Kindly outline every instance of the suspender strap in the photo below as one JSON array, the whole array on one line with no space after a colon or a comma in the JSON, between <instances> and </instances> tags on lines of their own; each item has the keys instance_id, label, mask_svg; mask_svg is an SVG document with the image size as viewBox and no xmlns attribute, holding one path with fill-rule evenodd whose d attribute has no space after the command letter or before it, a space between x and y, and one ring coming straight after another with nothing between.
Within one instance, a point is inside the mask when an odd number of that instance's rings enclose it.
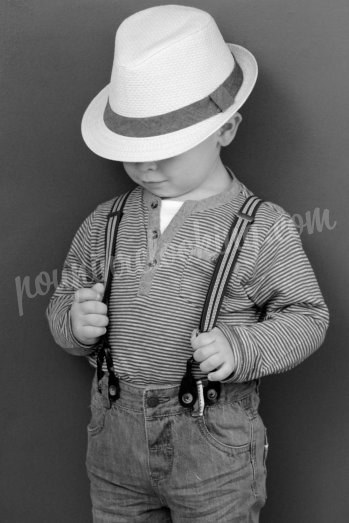
<instances>
[{"instance_id":1,"label":"suspender strap","mask_svg":"<svg viewBox=\"0 0 349 523\"><path fill-rule=\"evenodd\" d=\"M249 228L253 222L257 211L262 201L257 196L251 196L247 198L238 212L232 224L224 242L215 267L207 293L200 321L199 328L199 332L207 332L213 329L216 323L227 285L235 266L245 238ZM191 407L195 404L198 394L196 383L192 374L192 367L195 362L192 356L187 362L186 372L182 380L179 393L179 400L182 405L186 407ZM204 393L209 404L218 399L220 391L220 382L210 382L209 386L205 388Z\"/></svg>"},{"instance_id":2,"label":"suspender strap","mask_svg":"<svg viewBox=\"0 0 349 523\"><path fill-rule=\"evenodd\" d=\"M123 210L127 199L131 191L115 199L111 211L108 215L108 220L105 232L105 261L104 276L105 290L102 302L108 305L110 296L113 273L113 262L115 255L117 236L120 222L123 214ZM108 327L107 331L101 340L97 355L97 375L98 385L100 392L100 381L104 375L103 366L105 359L109 377L108 388L109 400L113 402L119 397L119 382L114 370L108 335Z\"/></svg>"},{"instance_id":3,"label":"suspender strap","mask_svg":"<svg viewBox=\"0 0 349 523\"><path fill-rule=\"evenodd\" d=\"M257 196L250 196L245 201L234 220L226 238L218 258L216 264L207 294L200 321L199 328L199 332L207 332L213 329L217 320L224 295L230 276L234 269L245 238L249 228L253 222L258 208L262 202Z\"/></svg>"},{"instance_id":4,"label":"suspender strap","mask_svg":"<svg viewBox=\"0 0 349 523\"><path fill-rule=\"evenodd\" d=\"M208 332L215 326L229 278L233 271L245 237L251 224L253 223L256 212L262 201L255 196L250 196L245 201L237 215L227 235L217 261L206 297L199 326L201 332ZM124 206L131 191L116 199L109 214L105 234L105 267L104 274L105 290L103 301L108 305L110 296L113 273L113 262L115 254L118 230L123 213ZM97 353L97 376L99 388L101 380L104 374L103 369L105 359L109 376L108 388L109 400L113 403L119 396L119 382L114 370L111 352L108 339L108 328L106 333L103 337ZM187 369L180 388L179 397L181 404L187 407L192 407L197 398L196 386L191 370L194 362L193 358L188 358ZM217 385L211 383L210 388L218 391ZM189 400L192 395L192 401Z\"/></svg>"},{"instance_id":5,"label":"suspender strap","mask_svg":"<svg viewBox=\"0 0 349 523\"><path fill-rule=\"evenodd\" d=\"M104 275L105 291L103 299L103 302L107 304L109 300L113 273L113 260L115 256L116 243L119 226L125 204L130 192L129 192L115 199L111 212L108 215L108 222L105 231L105 262Z\"/></svg>"}]
</instances>

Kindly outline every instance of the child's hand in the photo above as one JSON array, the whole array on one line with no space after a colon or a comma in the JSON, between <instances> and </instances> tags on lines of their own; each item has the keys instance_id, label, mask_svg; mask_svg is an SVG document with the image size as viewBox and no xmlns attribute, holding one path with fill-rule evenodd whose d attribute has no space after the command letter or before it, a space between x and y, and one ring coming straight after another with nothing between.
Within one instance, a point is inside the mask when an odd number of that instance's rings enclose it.
<instances>
[{"instance_id":1,"label":"child's hand","mask_svg":"<svg viewBox=\"0 0 349 523\"><path fill-rule=\"evenodd\" d=\"M235 369L235 365L234 356L229 343L224 334L216 327L209 332L197 335L197 331L194 329L191 339L192 347L194 351L193 356L195 361L199 362L201 371L208 375L208 379L211 381L221 381L227 378Z\"/></svg>"},{"instance_id":2,"label":"child's hand","mask_svg":"<svg viewBox=\"0 0 349 523\"><path fill-rule=\"evenodd\" d=\"M75 293L75 300L71 307L70 314L72 330L75 337L82 343L88 345L92 345L96 343L101 335L105 334L107 325L109 321L107 315L107 306L101 302L105 290L103 283L98 283L90 288L84 288L78 289Z\"/></svg>"}]
</instances>

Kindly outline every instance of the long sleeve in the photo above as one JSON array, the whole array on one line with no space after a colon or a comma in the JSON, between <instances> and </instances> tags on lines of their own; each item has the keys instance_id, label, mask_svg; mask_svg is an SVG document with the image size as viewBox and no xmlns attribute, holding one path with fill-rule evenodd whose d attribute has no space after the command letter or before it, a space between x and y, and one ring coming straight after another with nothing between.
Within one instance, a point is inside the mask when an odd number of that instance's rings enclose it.
<instances>
[{"instance_id":1,"label":"long sleeve","mask_svg":"<svg viewBox=\"0 0 349 523\"><path fill-rule=\"evenodd\" d=\"M71 328L70 315L70 309L74 299L74 295L76 290L83 287L92 287L97 281L101 281L94 253L95 237L94 226L95 211L85 219L75 235L71 245L62 270L61 280L52 296L46 311L46 316L48 320L51 332L57 344L73 355L78 355L85 356L93 352L95 345L83 345L75 338Z\"/></svg>"},{"instance_id":2,"label":"long sleeve","mask_svg":"<svg viewBox=\"0 0 349 523\"><path fill-rule=\"evenodd\" d=\"M259 251L251 278L245 285L246 293L260 311L260 321L251 325L232 325L218 321L217 325L229 340L237 362L237 368L228 381L242 382L258 378L270 374L279 373L289 370L301 362L316 350L323 343L329 320L328 311L310 263L303 250L300 238L291 217L284 213L273 225L266 236Z\"/></svg>"}]
</instances>

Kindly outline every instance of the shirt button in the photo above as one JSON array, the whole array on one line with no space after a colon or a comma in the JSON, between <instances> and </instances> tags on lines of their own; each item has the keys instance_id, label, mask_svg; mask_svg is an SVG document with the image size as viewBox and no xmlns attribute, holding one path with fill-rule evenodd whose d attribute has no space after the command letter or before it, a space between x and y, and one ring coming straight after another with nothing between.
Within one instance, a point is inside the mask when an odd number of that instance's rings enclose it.
<instances>
[{"instance_id":1,"label":"shirt button","mask_svg":"<svg viewBox=\"0 0 349 523\"><path fill-rule=\"evenodd\" d=\"M151 208L154 209L156 209L158 207L158 203L157 201L153 201L151 204Z\"/></svg>"},{"instance_id":2,"label":"shirt button","mask_svg":"<svg viewBox=\"0 0 349 523\"><path fill-rule=\"evenodd\" d=\"M155 258L153 261L148 263L149 268L150 267L154 267L157 263L157 261Z\"/></svg>"},{"instance_id":3,"label":"shirt button","mask_svg":"<svg viewBox=\"0 0 349 523\"><path fill-rule=\"evenodd\" d=\"M152 230L152 235L153 239L157 239L159 236L158 231L154 230L153 232Z\"/></svg>"},{"instance_id":4,"label":"shirt button","mask_svg":"<svg viewBox=\"0 0 349 523\"><path fill-rule=\"evenodd\" d=\"M147 398L147 406L151 408L158 406L159 402L159 398L155 396L149 396L151 397Z\"/></svg>"}]
</instances>

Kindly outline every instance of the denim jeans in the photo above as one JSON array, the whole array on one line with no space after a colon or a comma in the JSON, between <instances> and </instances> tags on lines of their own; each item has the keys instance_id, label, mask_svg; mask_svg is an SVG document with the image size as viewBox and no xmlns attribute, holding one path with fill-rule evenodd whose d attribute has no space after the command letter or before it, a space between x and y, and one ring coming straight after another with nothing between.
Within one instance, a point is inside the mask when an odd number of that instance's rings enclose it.
<instances>
[{"instance_id":1,"label":"denim jeans","mask_svg":"<svg viewBox=\"0 0 349 523\"><path fill-rule=\"evenodd\" d=\"M91 487L92 510L94 523L166 523L258 523L260 510L266 499L266 472L265 465L267 450L266 430L258 412L259 399L256 382L222 385L221 397L213 406L205 406L203 416L195 404L193 409L182 407L178 401L178 386L155 386L138 387L122 381L120 398L111 405L108 399L106 377L102 381L102 393L98 392L95 377L92 386L91 420L88 426L88 444L86 464Z\"/></svg>"}]
</instances>

